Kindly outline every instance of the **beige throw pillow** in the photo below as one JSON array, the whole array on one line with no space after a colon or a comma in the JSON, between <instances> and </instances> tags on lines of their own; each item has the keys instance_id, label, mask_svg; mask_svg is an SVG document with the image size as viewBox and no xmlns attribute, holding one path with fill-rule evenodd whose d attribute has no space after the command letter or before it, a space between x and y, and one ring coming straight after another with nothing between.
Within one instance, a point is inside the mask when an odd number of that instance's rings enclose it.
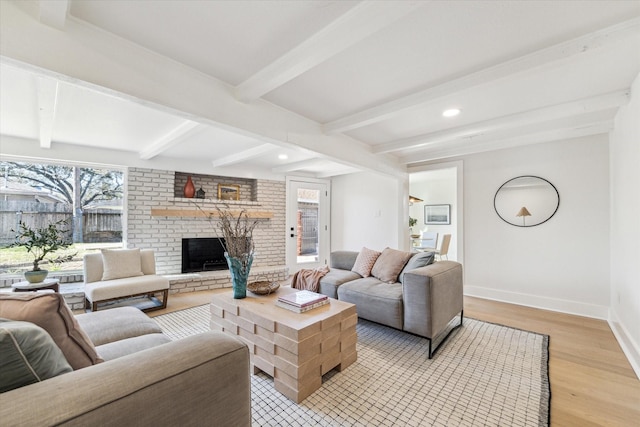
<instances>
[{"instance_id":1,"label":"beige throw pillow","mask_svg":"<svg viewBox=\"0 0 640 427\"><path fill-rule=\"evenodd\" d=\"M371 274L371 270L381 253L367 248L363 247L357 257L353 267L351 271L359 274L363 277L369 277Z\"/></svg>"},{"instance_id":2,"label":"beige throw pillow","mask_svg":"<svg viewBox=\"0 0 640 427\"><path fill-rule=\"evenodd\" d=\"M103 273L102 280L110 280L130 277L141 276L143 275L141 263L140 248L136 248L134 249L102 249L103 267Z\"/></svg>"},{"instance_id":3,"label":"beige throw pillow","mask_svg":"<svg viewBox=\"0 0 640 427\"><path fill-rule=\"evenodd\" d=\"M389 248L385 248L376 261L371 271L371 275L386 283L395 283L397 280L400 273L412 255L411 253L403 251L396 250Z\"/></svg>"},{"instance_id":4,"label":"beige throw pillow","mask_svg":"<svg viewBox=\"0 0 640 427\"><path fill-rule=\"evenodd\" d=\"M62 352L70 365L75 370L89 366L103 361L98 355L93 344L85 333L80 327L61 294L57 293L26 292L24 293L0 293L0 318L30 322L44 329L51 337Z\"/></svg>"}]
</instances>

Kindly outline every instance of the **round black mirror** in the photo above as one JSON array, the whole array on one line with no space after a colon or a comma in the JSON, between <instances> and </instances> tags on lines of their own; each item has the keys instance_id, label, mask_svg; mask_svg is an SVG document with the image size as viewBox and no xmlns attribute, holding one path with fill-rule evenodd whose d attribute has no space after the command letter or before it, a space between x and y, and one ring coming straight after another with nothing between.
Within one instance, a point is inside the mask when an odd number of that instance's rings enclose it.
<instances>
[{"instance_id":1,"label":"round black mirror","mask_svg":"<svg viewBox=\"0 0 640 427\"><path fill-rule=\"evenodd\" d=\"M497 191L494 198L494 207L499 217L506 222L512 225L522 227L530 227L542 224L550 219L558 210L560 201L559 194L555 186L545 179L534 176L520 176L505 182Z\"/></svg>"}]
</instances>

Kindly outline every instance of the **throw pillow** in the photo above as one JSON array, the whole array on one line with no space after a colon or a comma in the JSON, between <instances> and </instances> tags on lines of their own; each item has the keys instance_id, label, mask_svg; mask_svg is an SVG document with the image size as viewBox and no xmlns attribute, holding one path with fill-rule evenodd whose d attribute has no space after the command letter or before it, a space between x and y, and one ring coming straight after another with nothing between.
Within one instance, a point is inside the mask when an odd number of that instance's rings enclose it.
<instances>
[{"instance_id":1,"label":"throw pillow","mask_svg":"<svg viewBox=\"0 0 640 427\"><path fill-rule=\"evenodd\" d=\"M67 361L74 370L80 369L103 361L98 355L93 344L85 333L79 326L76 320L61 294L57 293L26 292L24 293L0 293L0 317L13 320L31 322L42 328L48 333L64 355Z\"/></svg>"},{"instance_id":2,"label":"throw pillow","mask_svg":"<svg viewBox=\"0 0 640 427\"><path fill-rule=\"evenodd\" d=\"M367 248L363 247L359 253L357 257L353 267L351 271L359 274L363 277L368 277L371 275L371 271L376 261L381 253Z\"/></svg>"},{"instance_id":3,"label":"throw pillow","mask_svg":"<svg viewBox=\"0 0 640 427\"><path fill-rule=\"evenodd\" d=\"M0 393L45 380L73 370L66 360L63 354L46 331L33 323L0 319Z\"/></svg>"},{"instance_id":4,"label":"throw pillow","mask_svg":"<svg viewBox=\"0 0 640 427\"><path fill-rule=\"evenodd\" d=\"M407 262L412 256L410 252L396 250L386 247L376 261L372 269L371 274L383 282L390 283L396 283L399 274Z\"/></svg>"},{"instance_id":5,"label":"throw pillow","mask_svg":"<svg viewBox=\"0 0 640 427\"><path fill-rule=\"evenodd\" d=\"M110 280L130 277L141 276L143 275L141 264L140 248L136 248L134 249L102 249L103 265L103 273L102 280Z\"/></svg>"},{"instance_id":6,"label":"throw pillow","mask_svg":"<svg viewBox=\"0 0 640 427\"><path fill-rule=\"evenodd\" d=\"M407 263L401 272L399 276L399 282L403 283L405 273L414 269L429 265L433 263L435 258L435 252L420 252L413 255Z\"/></svg>"}]
</instances>

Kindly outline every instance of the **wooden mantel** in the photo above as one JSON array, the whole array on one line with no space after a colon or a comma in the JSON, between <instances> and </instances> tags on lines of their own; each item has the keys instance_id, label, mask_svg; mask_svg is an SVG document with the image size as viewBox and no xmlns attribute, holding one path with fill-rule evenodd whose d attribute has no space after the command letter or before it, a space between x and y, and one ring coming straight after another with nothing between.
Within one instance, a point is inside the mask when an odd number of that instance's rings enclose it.
<instances>
[{"instance_id":1,"label":"wooden mantel","mask_svg":"<svg viewBox=\"0 0 640 427\"><path fill-rule=\"evenodd\" d=\"M204 209L198 210L180 209L151 208L151 217L174 217L197 218L220 217L220 213L214 209ZM248 218L255 219L270 219L273 217L273 213L269 211L247 211L246 212ZM238 217L242 211L241 210L229 211L234 217Z\"/></svg>"}]
</instances>

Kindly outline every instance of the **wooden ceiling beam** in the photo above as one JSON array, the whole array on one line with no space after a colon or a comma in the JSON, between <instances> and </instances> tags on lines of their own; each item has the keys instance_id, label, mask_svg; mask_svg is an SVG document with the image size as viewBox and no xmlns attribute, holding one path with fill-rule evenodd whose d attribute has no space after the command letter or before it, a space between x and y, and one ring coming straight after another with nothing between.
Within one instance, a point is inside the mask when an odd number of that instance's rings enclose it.
<instances>
[{"instance_id":1,"label":"wooden ceiling beam","mask_svg":"<svg viewBox=\"0 0 640 427\"><path fill-rule=\"evenodd\" d=\"M443 147L435 149L426 150L423 152L413 153L400 159L401 162L408 165L412 165L455 157L511 148L528 145L582 137L609 133L614 127L613 119L586 124L583 126L571 126L511 137L497 140L493 139L487 139L478 143L471 142L453 147Z\"/></svg>"},{"instance_id":2,"label":"wooden ceiling beam","mask_svg":"<svg viewBox=\"0 0 640 427\"><path fill-rule=\"evenodd\" d=\"M129 101L206 125L216 126L281 147L307 150L319 156L359 168L378 172L402 179L406 176L406 169L392 156L372 154L369 147L346 135L325 135L321 125L314 121L260 99L250 104L239 103L233 93L233 88L227 84L119 37L75 19L67 19L64 32L54 31L34 19L12 2L4 2L0 20L0 63L33 72L116 98Z\"/></svg>"},{"instance_id":3,"label":"wooden ceiling beam","mask_svg":"<svg viewBox=\"0 0 640 427\"><path fill-rule=\"evenodd\" d=\"M59 87L59 83L55 80L42 77L36 77L37 99L39 126L39 140L41 148L50 149L53 136L53 128L55 120L55 116Z\"/></svg>"},{"instance_id":4,"label":"wooden ceiling beam","mask_svg":"<svg viewBox=\"0 0 640 427\"><path fill-rule=\"evenodd\" d=\"M148 160L156 156L161 154L165 151L176 146L182 142L187 138L192 136L205 130L206 127L196 122L187 120L180 125L147 146L138 153L141 160Z\"/></svg>"},{"instance_id":5,"label":"wooden ceiling beam","mask_svg":"<svg viewBox=\"0 0 640 427\"><path fill-rule=\"evenodd\" d=\"M214 168L223 166L227 166L233 164L238 163L258 157L271 151L274 149L274 145L266 143L267 144L262 144L252 148L240 151L230 155L216 159L212 161L212 165Z\"/></svg>"},{"instance_id":6,"label":"wooden ceiling beam","mask_svg":"<svg viewBox=\"0 0 640 427\"><path fill-rule=\"evenodd\" d=\"M288 82L339 53L347 49L369 36L390 25L411 12L421 5L419 1L396 2L362 1L325 27L240 84L235 89L235 97L241 101L249 102L259 98Z\"/></svg>"},{"instance_id":7,"label":"wooden ceiling beam","mask_svg":"<svg viewBox=\"0 0 640 427\"><path fill-rule=\"evenodd\" d=\"M58 29L63 30L65 26L68 12L70 7L70 0L40 0L38 3L39 21L44 24Z\"/></svg>"},{"instance_id":8,"label":"wooden ceiling beam","mask_svg":"<svg viewBox=\"0 0 640 427\"><path fill-rule=\"evenodd\" d=\"M360 172L358 169L349 167L345 167L336 170L321 172L315 174L315 177L320 179L325 178L329 178L337 176L343 175Z\"/></svg>"},{"instance_id":9,"label":"wooden ceiling beam","mask_svg":"<svg viewBox=\"0 0 640 427\"><path fill-rule=\"evenodd\" d=\"M556 67L575 56L587 53L592 50L612 45L630 37L637 37L640 30L640 18L636 18L534 52L452 80L440 85L434 86L327 123L324 126L324 131L329 134L340 133L370 125L393 117L401 113L425 104L433 103L462 91L478 86L492 83L500 79L508 78L520 73L536 71L543 67Z\"/></svg>"},{"instance_id":10,"label":"wooden ceiling beam","mask_svg":"<svg viewBox=\"0 0 640 427\"><path fill-rule=\"evenodd\" d=\"M410 149L419 149L432 145L469 137L480 134L485 134L499 130L505 130L561 118L620 107L628 102L630 94L630 89L626 89L565 103L522 112L437 132L425 134L377 145L372 149L372 153L386 153Z\"/></svg>"},{"instance_id":11,"label":"wooden ceiling beam","mask_svg":"<svg viewBox=\"0 0 640 427\"><path fill-rule=\"evenodd\" d=\"M312 158L304 160L301 161L288 163L271 169L273 173L285 173L302 170L312 167L314 167L326 162L326 159L318 158Z\"/></svg>"}]
</instances>

